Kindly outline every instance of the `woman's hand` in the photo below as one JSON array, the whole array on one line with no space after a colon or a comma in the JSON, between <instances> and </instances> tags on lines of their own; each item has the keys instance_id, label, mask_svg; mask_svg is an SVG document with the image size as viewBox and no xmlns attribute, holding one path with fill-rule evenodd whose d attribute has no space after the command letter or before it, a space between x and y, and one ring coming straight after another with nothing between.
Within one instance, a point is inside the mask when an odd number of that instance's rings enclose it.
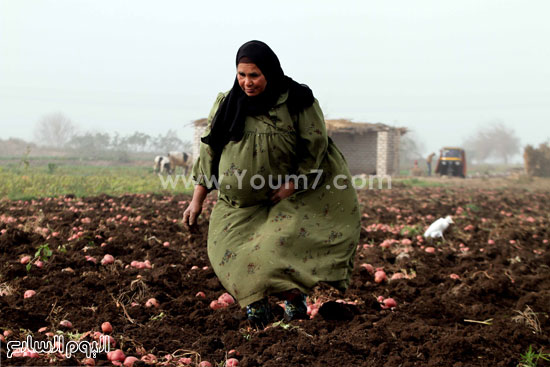
<instances>
[{"instance_id":1,"label":"woman's hand","mask_svg":"<svg viewBox=\"0 0 550 367\"><path fill-rule=\"evenodd\" d=\"M183 214L183 221L184 225L189 226L193 226L197 221L198 217L202 211L203 202L207 195L208 191L205 187L200 185L196 185L193 195L193 198L189 205L186 209Z\"/></svg>"},{"instance_id":2,"label":"woman's hand","mask_svg":"<svg viewBox=\"0 0 550 367\"><path fill-rule=\"evenodd\" d=\"M273 204L275 204L286 198L290 196L296 191L295 188L294 183L293 181L289 181L281 186L281 187L273 191L272 195L271 195L270 199Z\"/></svg>"},{"instance_id":3,"label":"woman's hand","mask_svg":"<svg viewBox=\"0 0 550 367\"><path fill-rule=\"evenodd\" d=\"M202 211L202 203L199 203L193 200L186 209L183 214L183 221L184 225L191 226L193 226L196 222L198 217Z\"/></svg>"}]
</instances>

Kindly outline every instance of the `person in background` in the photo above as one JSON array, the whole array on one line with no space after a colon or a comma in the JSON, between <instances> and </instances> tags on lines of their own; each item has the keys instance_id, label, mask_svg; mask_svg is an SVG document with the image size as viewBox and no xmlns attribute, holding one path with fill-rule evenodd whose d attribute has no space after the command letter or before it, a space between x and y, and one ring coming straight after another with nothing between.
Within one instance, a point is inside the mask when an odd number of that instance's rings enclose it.
<instances>
[{"instance_id":1,"label":"person in background","mask_svg":"<svg viewBox=\"0 0 550 367\"><path fill-rule=\"evenodd\" d=\"M184 213L183 222L192 227L201 211L204 199L210 190L218 189L218 199L211 213L208 234L208 254L212 267L223 286L245 308L248 320L255 326L265 326L274 319L268 297L272 295L284 300L286 321L310 318L307 314L306 295L318 282L325 282L343 291L349 284L361 227L357 196L347 164L342 154L327 135L323 113L310 88L294 81L284 74L276 54L262 41L250 41L241 46L236 56L236 76L231 91L219 94L211 111L205 133L201 140L200 154L193 168L193 178L196 184L192 201ZM308 180L287 179L289 174L299 176ZM216 188L211 178L216 178L220 184Z\"/></svg>"},{"instance_id":2,"label":"person in background","mask_svg":"<svg viewBox=\"0 0 550 367\"><path fill-rule=\"evenodd\" d=\"M431 167L432 161L435 154L433 151L431 154L429 154L426 160L428 173L428 176L431 176L431 171L432 173Z\"/></svg>"}]
</instances>

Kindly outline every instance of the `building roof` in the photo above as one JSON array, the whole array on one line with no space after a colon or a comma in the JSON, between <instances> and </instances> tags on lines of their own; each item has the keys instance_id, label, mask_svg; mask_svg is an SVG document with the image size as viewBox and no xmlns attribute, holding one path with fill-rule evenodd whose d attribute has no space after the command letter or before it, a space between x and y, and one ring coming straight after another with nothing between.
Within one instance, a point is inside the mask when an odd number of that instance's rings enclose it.
<instances>
[{"instance_id":1,"label":"building roof","mask_svg":"<svg viewBox=\"0 0 550 367\"><path fill-rule=\"evenodd\" d=\"M402 136L408 131L407 128L401 127L394 127L381 123L352 122L348 119L329 119L325 120L326 124L327 132L330 135L337 133L365 134L370 132L387 131L399 131ZM195 126L204 126L208 123L206 117L192 122Z\"/></svg>"},{"instance_id":2,"label":"building roof","mask_svg":"<svg viewBox=\"0 0 550 367\"><path fill-rule=\"evenodd\" d=\"M192 121L191 123L196 126L206 126L207 124L207 120L206 118L202 118Z\"/></svg>"},{"instance_id":3,"label":"building roof","mask_svg":"<svg viewBox=\"0 0 550 367\"><path fill-rule=\"evenodd\" d=\"M381 123L353 122L347 119L330 119L326 121L326 126L328 134L331 135L334 133L344 133L363 134L371 132L386 131L399 131L401 135L405 134L407 132L407 128L401 127L394 127Z\"/></svg>"}]
</instances>

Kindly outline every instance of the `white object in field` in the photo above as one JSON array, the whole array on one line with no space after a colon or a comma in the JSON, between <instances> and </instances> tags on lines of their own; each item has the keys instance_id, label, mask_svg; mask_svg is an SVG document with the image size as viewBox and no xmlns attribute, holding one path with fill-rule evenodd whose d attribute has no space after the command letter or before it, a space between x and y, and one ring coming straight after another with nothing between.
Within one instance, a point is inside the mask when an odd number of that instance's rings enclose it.
<instances>
[{"instance_id":1,"label":"white object in field","mask_svg":"<svg viewBox=\"0 0 550 367\"><path fill-rule=\"evenodd\" d=\"M451 223L454 223L451 216L450 217L449 215L444 218L440 218L430 225L426 231L425 230L424 237L427 238L435 238L440 237L444 239L443 232L448 228Z\"/></svg>"},{"instance_id":2,"label":"white object in field","mask_svg":"<svg viewBox=\"0 0 550 367\"><path fill-rule=\"evenodd\" d=\"M159 172L160 170L160 163L163 157L163 156L158 155L160 156L156 156L154 160L154 164L153 169L154 167L154 172Z\"/></svg>"},{"instance_id":3,"label":"white object in field","mask_svg":"<svg viewBox=\"0 0 550 367\"><path fill-rule=\"evenodd\" d=\"M169 158L165 156L163 156L160 162L160 172L170 174L172 170L171 167L171 163Z\"/></svg>"},{"instance_id":4,"label":"white object in field","mask_svg":"<svg viewBox=\"0 0 550 367\"><path fill-rule=\"evenodd\" d=\"M154 172L157 173L159 172L164 173L170 173L170 161L168 157L166 156L156 156L154 160Z\"/></svg>"}]
</instances>

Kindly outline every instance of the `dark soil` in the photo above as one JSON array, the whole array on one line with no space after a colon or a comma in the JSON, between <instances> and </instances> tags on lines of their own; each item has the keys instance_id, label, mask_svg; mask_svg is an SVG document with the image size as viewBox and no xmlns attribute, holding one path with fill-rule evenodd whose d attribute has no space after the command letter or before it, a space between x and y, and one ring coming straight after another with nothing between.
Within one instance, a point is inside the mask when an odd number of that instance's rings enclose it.
<instances>
[{"instance_id":1,"label":"dark soil","mask_svg":"<svg viewBox=\"0 0 550 367\"><path fill-rule=\"evenodd\" d=\"M66 197L24 202L0 201L0 329L14 332L7 340L23 340L30 334L36 340L48 340L47 332L63 332L67 343L70 337L91 340L91 335L79 335L89 331L99 331L102 323L108 321L113 325L116 344L126 355L141 356L150 352L169 365L176 365L180 357L192 357L194 366L201 359L220 366L230 356L236 357L243 366L516 366L530 347L535 351L550 352L550 246L549 219L550 193L541 192L432 188L395 188L391 190L371 190L359 192L363 209L363 228L351 286L344 295L323 284L310 295L310 300L319 303L343 299L356 304L341 307L331 302L312 320L273 324L264 330L251 329L238 305L214 311L208 305L224 291L210 267L206 251L208 217L213 203L208 199L199 227L190 233L179 222L189 196L136 195L112 198L106 196L81 199ZM80 365L83 354L67 360L57 355L42 355L38 358L6 358L6 343L1 343L1 365ZM419 236L432 221L450 213L455 222L445 234L446 240L425 244ZM29 272L19 261L25 255L34 256L39 246L47 243L52 254L42 268L31 266ZM396 272L404 273L406 278L377 284L362 263L384 268L389 277ZM398 307L382 310L377 300L378 296L393 297ZM137 269L128 265L134 260L151 262L153 269ZM145 302L153 296L160 302L160 308L145 308ZM99 263L105 254L113 255L116 263L104 266ZM96 365L111 365L103 352L95 358ZM65 318L73 323L73 329L63 329L58 323ZM23 294L28 288L36 291L35 297L24 299ZM387 239L397 240L388 248L378 246ZM282 319L282 311L272 299L278 318ZM85 259L85 255L96 257L97 265ZM424 246L435 246L435 253L426 252ZM202 290L207 298L195 297ZM68 240L80 231L81 236ZM550 365L539 360L539 366Z\"/></svg>"}]
</instances>

